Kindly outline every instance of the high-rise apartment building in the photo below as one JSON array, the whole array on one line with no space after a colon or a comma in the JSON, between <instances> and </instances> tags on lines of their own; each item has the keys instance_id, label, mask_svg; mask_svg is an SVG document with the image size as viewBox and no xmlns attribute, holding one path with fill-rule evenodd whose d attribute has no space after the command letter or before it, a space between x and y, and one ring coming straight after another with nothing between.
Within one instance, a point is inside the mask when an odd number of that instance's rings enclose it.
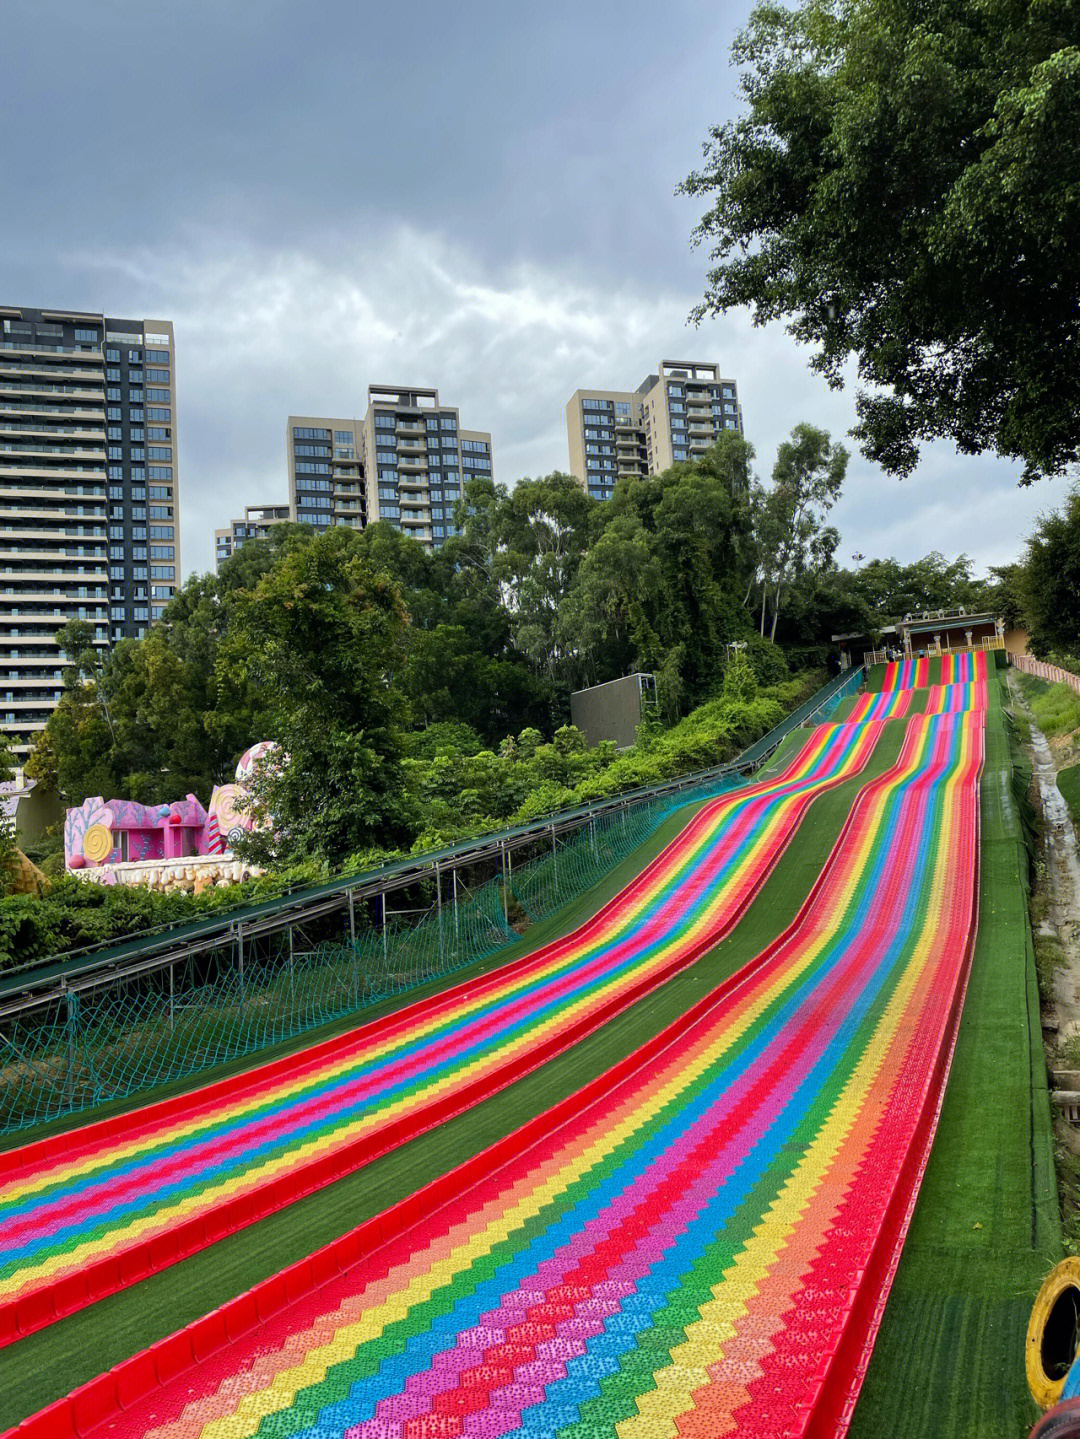
<instances>
[{"instance_id":1,"label":"high-rise apartment building","mask_svg":"<svg viewBox=\"0 0 1080 1439\"><path fill-rule=\"evenodd\" d=\"M272 526L292 518L289 504L245 506L244 519L233 519L227 528L215 530L215 568L219 568L223 560L228 559L247 539L264 537Z\"/></svg>"},{"instance_id":2,"label":"high-rise apartment building","mask_svg":"<svg viewBox=\"0 0 1080 1439\"><path fill-rule=\"evenodd\" d=\"M286 443L288 466L290 519L323 530L336 524L361 529L365 522L365 503L362 422L342 418L290 416L287 423Z\"/></svg>"},{"instance_id":3,"label":"high-rise apartment building","mask_svg":"<svg viewBox=\"0 0 1080 1439\"><path fill-rule=\"evenodd\" d=\"M321 529L340 524L358 526L384 519L432 550L457 531L453 514L465 480L475 476L492 477L492 446L490 433L461 429L458 409L441 403L437 389L370 385L364 420L289 416L287 434L291 517Z\"/></svg>"},{"instance_id":4,"label":"high-rise apartment building","mask_svg":"<svg viewBox=\"0 0 1080 1439\"><path fill-rule=\"evenodd\" d=\"M616 481L629 476L659 474L678 461L696 458L713 443L725 428L743 432L743 418L735 380L722 378L718 364L665 361L632 392L578 389L568 402L566 408L570 471L595 499L609 499Z\"/></svg>"},{"instance_id":5,"label":"high-rise apartment building","mask_svg":"<svg viewBox=\"0 0 1080 1439\"><path fill-rule=\"evenodd\" d=\"M387 520L429 548L437 548L449 537L459 532L454 522L455 507L462 496L462 484L470 478L493 478L491 433L464 429L460 426L458 409L441 403L437 389L409 387L368 386L368 408L364 421L368 519Z\"/></svg>"},{"instance_id":6,"label":"high-rise apartment building","mask_svg":"<svg viewBox=\"0 0 1080 1439\"><path fill-rule=\"evenodd\" d=\"M180 575L174 345L171 322L113 319L103 314L0 306L0 647L0 727L18 757L25 757L60 696L64 661L53 639L58 628L75 617L89 621L100 644L143 634L174 593Z\"/></svg>"}]
</instances>

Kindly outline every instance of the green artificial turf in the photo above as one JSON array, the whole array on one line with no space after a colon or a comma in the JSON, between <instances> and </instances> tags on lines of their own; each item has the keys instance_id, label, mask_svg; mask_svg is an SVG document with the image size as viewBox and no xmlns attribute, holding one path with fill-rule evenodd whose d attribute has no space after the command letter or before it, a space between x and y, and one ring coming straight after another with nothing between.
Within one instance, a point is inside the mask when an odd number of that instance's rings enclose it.
<instances>
[{"instance_id":1,"label":"green artificial turf","mask_svg":"<svg viewBox=\"0 0 1080 1439\"><path fill-rule=\"evenodd\" d=\"M11 1425L82 1383L356 1226L583 1086L681 1014L724 977L751 959L792 919L823 864L860 787L895 761L903 736L903 725L886 730L862 774L818 798L760 893L732 934L697 962L563 1054L498 1095L349 1176L175 1266L19 1342L0 1357L0 1428ZM526 948L575 925L638 870L686 821L685 808L600 886L529 934ZM805 736L790 736L778 752L772 768L782 765Z\"/></svg>"},{"instance_id":2,"label":"green artificial turf","mask_svg":"<svg viewBox=\"0 0 1080 1439\"><path fill-rule=\"evenodd\" d=\"M1028 857L1014 793L1007 730L997 711L988 718L986 764L982 780L979 930L965 1008L938 1130L903 1254L850 1433L857 1439L1022 1439L1037 1416L1024 1379L1024 1333L1039 1284L1062 1253L1047 1085L1027 900Z\"/></svg>"}]
</instances>

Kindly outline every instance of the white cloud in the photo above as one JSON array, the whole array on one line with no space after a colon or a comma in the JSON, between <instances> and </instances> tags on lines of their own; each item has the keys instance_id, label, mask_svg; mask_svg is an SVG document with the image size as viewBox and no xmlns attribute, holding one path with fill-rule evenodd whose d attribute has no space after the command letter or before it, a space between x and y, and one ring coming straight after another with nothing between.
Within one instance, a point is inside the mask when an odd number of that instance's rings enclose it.
<instances>
[{"instance_id":1,"label":"white cloud","mask_svg":"<svg viewBox=\"0 0 1080 1439\"><path fill-rule=\"evenodd\" d=\"M109 313L170 318L175 322L184 572L211 564L211 533L250 504L284 499L287 488L283 433L288 413L363 414L367 383L436 384L447 402L460 407L464 424L493 431L496 477L505 482L567 466L564 403L577 386L634 387L663 358L716 359L738 380L749 437L757 447L759 470L767 475L777 443L802 419L821 424L841 437L855 420L852 392L830 392L780 326L755 329L744 314L686 329L686 314L697 297L674 287L610 286L530 264L482 274L468 250L413 227L336 243L327 258L203 234L178 247L67 257ZM989 457L970 459L939 443L929 448L916 475L901 484L853 453L845 495L837 510L845 557L855 550L910 560L935 547L951 555L965 549L981 566L1015 557L1035 515L1062 497L1062 484L1017 491L1014 467Z\"/></svg>"}]
</instances>

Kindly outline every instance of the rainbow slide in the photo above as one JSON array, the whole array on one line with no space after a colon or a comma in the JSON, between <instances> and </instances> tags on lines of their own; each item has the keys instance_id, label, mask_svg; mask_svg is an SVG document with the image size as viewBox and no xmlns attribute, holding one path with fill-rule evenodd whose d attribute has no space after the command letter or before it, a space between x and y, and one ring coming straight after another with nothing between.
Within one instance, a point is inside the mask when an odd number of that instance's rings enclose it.
<instances>
[{"instance_id":1,"label":"rainbow slide","mask_svg":"<svg viewBox=\"0 0 1080 1439\"><path fill-rule=\"evenodd\" d=\"M987 651L978 651L940 655L940 669L938 683L946 685L988 681L990 669ZM932 658L922 657L887 663L885 667L881 688L882 692L930 688Z\"/></svg>"},{"instance_id":2,"label":"rainbow slide","mask_svg":"<svg viewBox=\"0 0 1080 1439\"><path fill-rule=\"evenodd\" d=\"M705 804L672 843L592 919L570 934L480 979L468 981L374 1023L229 1080L0 1155L0 1344L7 1343L152 1274L332 1181L497 1091L584 1036L716 944L746 910L817 795L862 771L882 730L872 724L820 726L777 777L723 795Z\"/></svg>"},{"instance_id":3,"label":"rainbow slide","mask_svg":"<svg viewBox=\"0 0 1080 1439\"><path fill-rule=\"evenodd\" d=\"M896 765L861 791L822 873L792 924L756 958L653 1040L582 1092L392 1210L25 1422L24 1439L103 1433L164 1439L239 1439L257 1435L405 1439L559 1435L561 1439L814 1435L843 1433L853 1408L930 1148L962 1005L977 916L979 780L984 748L984 714L913 715Z\"/></svg>"},{"instance_id":4,"label":"rainbow slide","mask_svg":"<svg viewBox=\"0 0 1080 1439\"><path fill-rule=\"evenodd\" d=\"M879 720L905 717L909 711L913 692L909 690L897 690L891 692L859 694L846 723L856 723L871 720Z\"/></svg>"}]
</instances>

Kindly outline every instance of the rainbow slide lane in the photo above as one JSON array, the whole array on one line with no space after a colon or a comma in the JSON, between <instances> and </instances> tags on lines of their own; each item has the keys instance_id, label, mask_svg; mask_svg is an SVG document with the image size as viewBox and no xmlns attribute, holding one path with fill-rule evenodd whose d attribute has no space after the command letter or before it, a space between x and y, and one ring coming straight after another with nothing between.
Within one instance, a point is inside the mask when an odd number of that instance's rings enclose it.
<instances>
[{"instance_id":1,"label":"rainbow slide lane","mask_svg":"<svg viewBox=\"0 0 1080 1439\"><path fill-rule=\"evenodd\" d=\"M858 696L846 722L850 723L906 717L911 705L913 690L897 690L892 692L864 693Z\"/></svg>"},{"instance_id":2,"label":"rainbow slide lane","mask_svg":"<svg viewBox=\"0 0 1080 1439\"><path fill-rule=\"evenodd\" d=\"M977 913L979 778L983 758L984 714L912 716L896 766L863 788L825 867L792 925L758 957L637 1053L564 1104L333 1246L129 1361L23 1424L24 1439L105 1433L154 1439L331 1439L430 1439L434 1436L655 1439L843 1434L850 1419L929 1152L963 999Z\"/></svg>"},{"instance_id":3,"label":"rainbow slide lane","mask_svg":"<svg viewBox=\"0 0 1080 1439\"><path fill-rule=\"evenodd\" d=\"M482 978L466 982L363 1028L219 1084L0 1155L0 1344L9 1342L147 1276L347 1173L495 1092L578 1040L713 946L734 925L766 878L816 796L863 770L881 731L879 724L823 726L808 732L806 742L778 776L710 800L642 873L578 930Z\"/></svg>"},{"instance_id":4,"label":"rainbow slide lane","mask_svg":"<svg viewBox=\"0 0 1080 1439\"><path fill-rule=\"evenodd\" d=\"M939 683L943 685L987 681L990 669L987 651L977 651L941 655ZM930 688L931 658L923 657L885 664L881 688L882 692Z\"/></svg>"},{"instance_id":5,"label":"rainbow slide lane","mask_svg":"<svg viewBox=\"0 0 1080 1439\"><path fill-rule=\"evenodd\" d=\"M988 687L985 680L931 686L927 693L925 713L930 714L957 713L986 711L989 701Z\"/></svg>"}]
</instances>

